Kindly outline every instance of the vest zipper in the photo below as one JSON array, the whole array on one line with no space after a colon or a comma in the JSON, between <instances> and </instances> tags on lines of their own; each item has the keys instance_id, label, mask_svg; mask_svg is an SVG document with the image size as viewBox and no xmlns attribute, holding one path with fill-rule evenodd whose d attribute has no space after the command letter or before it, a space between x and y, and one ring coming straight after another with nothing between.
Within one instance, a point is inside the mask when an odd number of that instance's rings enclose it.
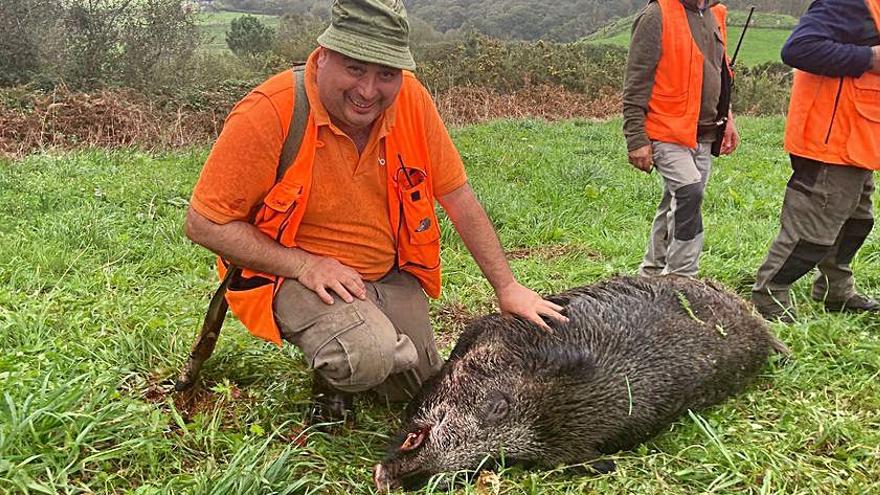
<instances>
[{"instance_id":1,"label":"vest zipper","mask_svg":"<svg viewBox=\"0 0 880 495\"><path fill-rule=\"evenodd\" d=\"M399 191L395 187L395 191L398 193L399 203L399 216L397 230L397 235L395 241L395 258L394 265L397 269L402 268L400 265L399 251L399 247L401 235L401 229L404 221L404 212L403 201L400 197Z\"/></svg>"},{"instance_id":2,"label":"vest zipper","mask_svg":"<svg viewBox=\"0 0 880 495\"><path fill-rule=\"evenodd\" d=\"M839 86L835 100L830 122L827 134L824 143L827 145L829 142L836 114L838 108L844 82L844 78L842 76L840 79Z\"/></svg>"}]
</instances>

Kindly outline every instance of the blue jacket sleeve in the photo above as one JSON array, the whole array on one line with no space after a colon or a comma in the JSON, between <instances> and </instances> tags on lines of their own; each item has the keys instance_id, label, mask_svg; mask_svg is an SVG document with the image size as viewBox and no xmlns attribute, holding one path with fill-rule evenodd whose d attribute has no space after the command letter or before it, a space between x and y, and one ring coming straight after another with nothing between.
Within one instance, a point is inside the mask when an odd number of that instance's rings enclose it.
<instances>
[{"instance_id":1,"label":"blue jacket sleeve","mask_svg":"<svg viewBox=\"0 0 880 495\"><path fill-rule=\"evenodd\" d=\"M859 77L871 67L873 54L870 46L865 46L865 29L871 25L865 19L871 19L871 15L864 0L814 0L782 48L782 59L784 63L798 69L825 76L836 77L846 76Z\"/></svg>"}]
</instances>

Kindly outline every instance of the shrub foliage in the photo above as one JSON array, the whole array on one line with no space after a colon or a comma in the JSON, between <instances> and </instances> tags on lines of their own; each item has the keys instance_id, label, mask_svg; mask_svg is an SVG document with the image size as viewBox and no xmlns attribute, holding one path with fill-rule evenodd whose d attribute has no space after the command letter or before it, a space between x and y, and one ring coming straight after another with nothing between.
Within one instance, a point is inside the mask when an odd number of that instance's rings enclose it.
<instances>
[{"instance_id":1,"label":"shrub foliage","mask_svg":"<svg viewBox=\"0 0 880 495\"><path fill-rule=\"evenodd\" d=\"M275 39L275 31L270 27L254 16L246 15L231 21L230 29L226 35L226 43L232 52L241 57L253 56L267 52L271 49Z\"/></svg>"},{"instance_id":2,"label":"shrub foliage","mask_svg":"<svg viewBox=\"0 0 880 495\"><path fill-rule=\"evenodd\" d=\"M4 0L0 5L0 81L3 85L36 83L47 88L61 83L74 88L91 88L114 84L139 88L175 80L185 73L199 44L199 35L195 20L195 11L178 0L77 0Z\"/></svg>"}]
</instances>

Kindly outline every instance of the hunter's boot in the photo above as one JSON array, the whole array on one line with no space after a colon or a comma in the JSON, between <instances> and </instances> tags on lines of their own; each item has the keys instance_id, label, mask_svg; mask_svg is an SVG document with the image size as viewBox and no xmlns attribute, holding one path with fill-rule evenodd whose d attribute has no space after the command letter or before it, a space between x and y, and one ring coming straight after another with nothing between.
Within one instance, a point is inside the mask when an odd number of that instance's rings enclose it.
<instances>
[{"instance_id":1,"label":"hunter's boot","mask_svg":"<svg viewBox=\"0 0 880 495\"><path fill-rule=\"evenodd\" d=\"M340 423L350 427L355 427L356 419L354 403L354 394L338 390L333 387L317 372L313 372L312 391L312 406L309 416L309 423L315 425L334 426L329 423Z\"/></svg>"}]
</instances>

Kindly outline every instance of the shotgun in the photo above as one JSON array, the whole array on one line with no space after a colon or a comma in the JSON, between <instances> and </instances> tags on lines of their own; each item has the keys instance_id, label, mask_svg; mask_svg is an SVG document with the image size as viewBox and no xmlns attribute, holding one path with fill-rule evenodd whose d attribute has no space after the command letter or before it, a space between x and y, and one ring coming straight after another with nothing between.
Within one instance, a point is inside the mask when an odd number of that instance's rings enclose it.
<instances>
[{"instance_id":1,"label":"shotgun","mask_svg":"<svg viewBox=\"0 0 880 495\"><path fill-rule=\"evenodd\" d=\"M718 105L718 116L716 138L711 147L711 154L716 157L720 155L721 147L728 122L733 84L732 72L735 66L736 62L745 34L749 27L755 9L754 5L750 10L733 55L728 64L725 56L724 65L721 71L721 94Z\"/></svg>"}]
</instances>

